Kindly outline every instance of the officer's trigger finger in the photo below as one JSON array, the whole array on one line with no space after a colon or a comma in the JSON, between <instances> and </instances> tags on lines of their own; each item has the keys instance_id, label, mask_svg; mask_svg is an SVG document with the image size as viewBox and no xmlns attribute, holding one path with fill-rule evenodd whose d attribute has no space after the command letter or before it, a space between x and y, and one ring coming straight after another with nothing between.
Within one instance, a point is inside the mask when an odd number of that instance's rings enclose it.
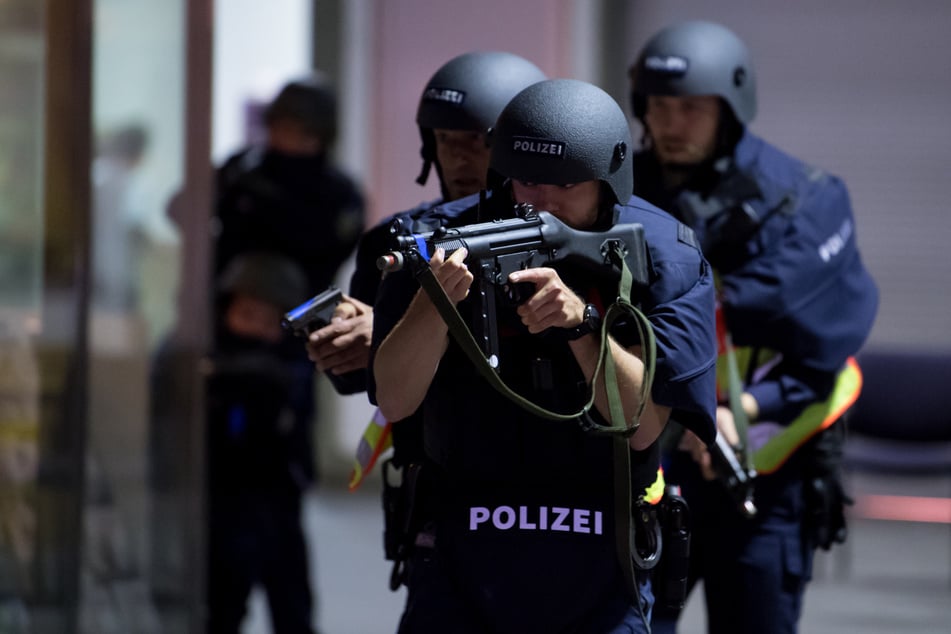
<instances>
[{"instance_id":1,"label":"officer's trigger finger","mask_svg":"<svg viewBox=\"0 0 951 634\"><path fill-rule=\"evenodd\" d=\"M357 307L348 302L342 302L335 308L332 319L348 319L357 315L358 313Z\"/></svg>"},{"instance_id":2,"label":"officer's trigger finger","mask_svg":"<svg viewBox=\"0 0 951 634\"><path fill-rule=\"evenodd\" d=\"M537 276L533 269L525 269L510 273L508 279L509 282L513 284L524 283L535 283Z\"/></svg>"}]
</instances>

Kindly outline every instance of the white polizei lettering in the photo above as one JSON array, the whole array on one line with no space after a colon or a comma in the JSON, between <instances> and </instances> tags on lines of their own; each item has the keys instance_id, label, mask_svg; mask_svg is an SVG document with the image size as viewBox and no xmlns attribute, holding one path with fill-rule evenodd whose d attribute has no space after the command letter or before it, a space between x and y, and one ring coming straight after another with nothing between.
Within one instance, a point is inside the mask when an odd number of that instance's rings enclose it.
<instances>
[{"instance_id":1,"label":"white polizei lettering","mask_svg":"<svg viewBox=\"0 0 951 634\"><path fill-rule=\"evenodd\" d=\"M819 246L818 251L819 256L824 262L828 262L843 249L852 234L852 225L851 221L847 219L843 223L838 231L832 235L824 242Z\"/></svg>"},{"instance_id":2,"label":"white polizei lettering","mask_svg":"<svg viewBox=\"0 0 951 634\"><path fill-rule=\"evenodd\" d=\"M543 154L547 154L557 156L561 156L564 152L564 144L557 142L547 142L523 139L514 139L512 147L514 151L518 151L530 153Z\"/></svg>"},{"instance_id":3,"label":"white polizei lettering","mask_svg":"<svg viewBox=\"0 0 951 634\"><path fill-rule=\"evenodd\" d=\"M571 509L559 507L553 507L552 510L556 516L551 526L551 531L560 531L571 532L571 527L565 521L571 511Z\"/></svg>"},{"instance_id":4,"label":"white polizei lettering","mask_svg":"<svg viewBox=\"0 0 951 634\"><path fill-rule=\"evenodd\" d=\"M573 515L573 532L580 533L590 533L590 528L588 524L590 515L590 511L586 509L575 509Z\"/></svg>"},{"instance_id":5,"label":"white polizei lettering","mask_svg":"<svg viewBox=\"0 0 951 634\"><path fill-rule=\"evenodd\" d=\"M465 95L463 92L451 89L429 88L424 92L424 99L448 102L459 105L464 101Z\"/></svg>"},{"instance_id":6,"label":"white polizei lettering","mask_svg":"<svg viewBox=\"0 0 951 634\"><path fill-rule=\"evenodd\" d=\"M490 516L490 512L488 508L484 507L472 507L470 510L470 530L477 530L478 525L488 520Z\"/></svg>"},{"instance_id":7,"label":"white polizei lettering","mask_svg":"<svg viewBox=\"0 0 951 634\"><path fill-rule=\"evenodd\" d=\"M674 56L649 56L644 63L645 67L651 70L672 73L684 73L688 67L688 63L685 58Z\"/></svg>"},{"instance_id":8,"label":"white polizei lettering","mask_svg":"<svg viewBox=\"0 0 951 634\"><path fill-rule=\"evenodd\" d=\"M507 530L513 527L516 521L516 515L514 510L512 507L503 506L496 508L492 515L493 526L501 530ZM501 519L504 514L506 519Z\"/></svg>"},{"instance_id":9,"label":"white polizei lettering","mask_svg":"<svg viewBox=\"0 0 951 634\"><path fill-rule=\"evenodd\" d=\"M528 509L524 506L519 506L519 529L526 530L535 530L538 526L535 524L530 522L528 518Z\"/></svg>"},{"instance_id":10,"label":"white polizei lettering","mask_svg":"<svg viewBox=\"0 0 951 634\"><path fill-rule=\"evenodd\" d=\"M514 530L568 532L578 534L603 534L603 516L601 511L579 508L537 506L539 507L523 506L499 506L494 508L486 507L469 507L469 531L476 531L488 528L490 521L493 528L502 531Z\"/></svg>"}]
</instances>

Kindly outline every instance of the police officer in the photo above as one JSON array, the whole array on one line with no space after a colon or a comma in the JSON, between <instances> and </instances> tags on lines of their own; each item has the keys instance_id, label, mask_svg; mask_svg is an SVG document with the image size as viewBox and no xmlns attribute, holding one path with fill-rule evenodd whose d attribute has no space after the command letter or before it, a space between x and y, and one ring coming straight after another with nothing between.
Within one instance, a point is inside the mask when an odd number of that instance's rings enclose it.
<instances>
[{"instance_id":1,"label":"police officer","mask_svg":"<svg viewBox=\"0 0 951 634\"><path fill-rule=\"evenodd\" d=\"M330 83L318 73L287 83L265 109L266 140L263 145L252 145L227 160L218 170L217 197L212 229L215 239L214 270L220 276L235 259L249 253L265 252L282 256L301 269L305 278L305 298L325 290L335 278L340 266L353 251L363 228L363 196L356 184L330 161L330 153L337 131L337 100ZM299 488L313 485L318 471L314 461L313 431L315 406L313 367L301 345L287 334L283 343L294 351L282 357L290 374L296 415L286 423L293 424L295 443L289 444ZM310 595L306 576L294 578L305 584L303 591L289 596L307 598L300 608L310 615Z\"/></svg>"},{"instance_id":2,"label":"police officer","mask_svg":"<svg viewBox=\"0 0 951 634\"><path fill-rule=\"evenodd\" d=\"M617 103L599 88L576 80L540 81L517 94L501 113L490 136L490 197L472 196L438 208L453 227L512 216L515 202L549 212L576 231L603 231L618 222L643 224L649 252L649 285L637 294L657 337L657 368L652 390L641 400L646 365L630 321L616 321L604 343L597 324L618 286L571 265L531 268L514 272L508 281L528 288L526 299L516 306L498 302L500 377L521 395L563 413L578 410L592 381L599 394L595 418L608 417L603 377L592 378L602 343L614 353L625 421L642 405L639 430L620 444L618 463L613 460L616 439L587 432L575 421L551 421L523 410L490 386L453 338L431 299L406 269L385 276L375 306L370 394L389 420L400 420L422 406L425 444L425 505L432 510L432 521L419 535L410 568L410 590L399 630L402 634L438 632L646 632L652 601L649 579L642 571L630 572L631 558L615 546L629 544L630 518L615 512L616 465L630 459L635 491L652 482L659 462L654 443L674 409L702 439L713 437L713 293L711 273L687 230L665 213L631 195L631 138L627 120ZM434 275L471 329L481 308L479 293L469 293L473 277L461 248L448 255L437 249L428 263Z\"/></svg>"},{"instance_id":3,"label":"police officer","mask_svg":"<svg viewBox=\"0 0 951 634\"><path fill-rule=\"evenodd\" d=\"M416 118L422 143L421 152L423 167L417 182L424 185L433 166L439 179L441 197L387 218L365 234L358 245L355 269L350 282L350 294L338 308L335 322L313 333L308 343L308 353L318 369L326 371L336 389L345 394L365 390L372 324L372 307L381 280L375 259L390 247L390 228L395 218L401 218L409 225L421 226L425 215L440 204L474 194L485 188L489 156L486 134L505 105L518 91L545 78L543 72L526 59L507 52L495 51L476 51L458 55L441 66L428 81L420 98ZM423 459L421 415L414 413L394 427L387 422L380 427L379 416L374 415L361 440L367 446L358 451L350 486L357 487L385 448L385 434L389 432L393 449L392 457L384 463L384 546L386 558L395 562L389 585L394 590L407 581L404 564L413 545L414 527L422 521L422 509L413 506L413 478L408 471ZM428 219L433 226L441 223L439 216ZM397 477L393 468L406 470Z\"/></svg>"},{"instance_id":4,"label":"police officer","mask_svg":"<svg viewBox=\"0 0 951 634\"><path fill-rule=\"evenodd\" d=\"M355 182L332 163L329 152L336 138L337 122L336 96L330 84L321 74L315 74L287 83L264 110L266 137L264 145L252 145L229 158L217 171L217 198L213 228L215 240L215 271L219 275L234 256L244 252L262 250L283 253L304 270L311 295L323 291L333 280L342 262L351 254L363 230L364 199Z\"/></svg>"},{"instance_id":5,"label":"police officer","mask_svg":"<svg viewBox=\"0 0 951 634\"><path fill-rule=\"evenodd\" d=\"M420 98L416 118L422 143L423 168L416 182L424 186L433 167L439 179L441 197L389 217L367 232L361 239L357 249L356 266L350 282L350 294L338 309L339 320L313 333L308 344L308 352L319 370L327 371L340 393L352 393L365 390L365 369L367 365L372 324L372 308L380 279L375 259L390 247L390 228L395 218L402 218L411 225L441 203L456 200L476 193L485 188L489 157L486 134L508 101L520 90L547 77L532 62L511 53L498 51L475 51L456 56L441 66L428 81ZM420 423L416 420L407 420L393 431L394 465L401 466L410 462L421 452ZM439 224L438 216L428 222Z\"/></svg>"},{"instance_id":6,"label":"police officer","mask_svg":"<svg viewBox=\"0 0 951 634\"><path fill-rule=\"evenodd\" d=\"M722 485L727 478L722 449L709 448L687 430L672 453L666 479L681 485L693 519L690 583L704 579L709 632L762 634L795 632L816 546L826 547L844 538L843 494L837 475L840 424L821 434L858 395L857 370L849 361L868 335L877 307L877 291L858 254L851 206L845 185L835 176L793 158L752 134L748 127L756 113L756 79L748 49L731 31L715 23L692 21L672 25L651 37L630 69L633 113L644 126L646 145L634 159L635 193L666 209L695 230L705 255L718 273L720 355L718 429L730 452L739 449L740 480L756 473L749 500ZM677 612L656 611L655 632L674 631Z\"/></svg>"},{"instance_id":7,"label":"police officer","mask_svg":"<svg viewBox=\"0 0 951 634\"><path fill-rule=\"evenodd\" d=\"M473 194L485 188L489 156L486 134L505 105L521 89L546 78L543 72L526 59L507 52L495 51L476 51L456 56L441 66L428 81L420 98L416 118L422 143L420 151L424 164L416 183L425 186L431 169L435 168L440 184L441 197L421 204L415 208L390 216L371 229L361 238L357 252L356 267L350 283L350 296L340 310L340 317L353 317L314 332L307 349L319 369L337 375L366 367L372 318L370 311L381 278L375 259L390 247L390 227L395 218L417 219L440 204ZM344 393L360 391L366 387L361 374L349 378L357 382L348 386L339 381L335 384Z\"/></svg>"},{"instance_id":8,"label":"police officer","mask_svg":"<svg viewBox=\"0 0 951 634\"><path fill-rule=\"evenodd\" d=\"M325 290L335 278L340 267L353 251L363 228L364 200L358 186L331 162L329 153L335 140L337 127L336 94L323 74L315 74L286 83L265 110L266 141L264 145L252 145L227 160L218 170L217 200L212 230L215 237L215 270L219 275L233 258L242 253L264 251L283 254L303 270L307 281L307 291L311 296ZM313 412L313 371L304 350L298 345L295 372L299 386ZM310 429L308 425L307 439L301 450L311 452ZM315 467L310 463L305 476L313 480Z\"/></svg>"}]
</instances>

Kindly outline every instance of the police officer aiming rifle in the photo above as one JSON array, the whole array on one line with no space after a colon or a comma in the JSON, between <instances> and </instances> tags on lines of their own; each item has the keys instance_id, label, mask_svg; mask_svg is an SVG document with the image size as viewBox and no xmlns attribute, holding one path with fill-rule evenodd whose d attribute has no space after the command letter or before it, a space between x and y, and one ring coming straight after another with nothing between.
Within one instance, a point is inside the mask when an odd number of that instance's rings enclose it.
<instances>
[{"instance_id":1,"label":"police officer aiming rifle","mask_svg":"<svg viewBox=\"0 0 951 634\"><path fill-rule=\"evenodd\" d=\"M620 627L645 633L653 601L647 572L632 569L630 503L655 479L658 463L655 441L673 410L705 441L713 440L713 288L710 272L688 230L662 211L631 196L630 131L624 114L610 96L588 83L570 80L547 80L525 88L504 108L491 134L490 192L436 208L449 227L511 216L515 204L531 204L578 231L601 231L617 223L640 223L647 241L649 286L630 299L641 306L656 336L657 356L653 388L644 394L646 342L630 320L618 319L602 334L601 319L619 291L567 264L523 269L509 275L509 282L530 284L535 291L522 303L497 305L501 378L520 395L555 412L576 412L594 387L596 398L592 416L605 426L619 414L636 432L623 435L598 434L584 428L576 420L554 421L525 411L489 384L453 338L432 300L407 269L385 276L374 308L373 359L369 393L390 421L421 411L425 452L420 493L431 519L419 532L409 568L410 590L399 630L403 634L437 632L614 632ZM429 260L429 270L471 329L478 307L464 248L448 256L439 248ZM602 346L609 346L616 364L610 381L594 373ZM606 393L619 387L614 411Z\"/></svg>"}]
</instances>

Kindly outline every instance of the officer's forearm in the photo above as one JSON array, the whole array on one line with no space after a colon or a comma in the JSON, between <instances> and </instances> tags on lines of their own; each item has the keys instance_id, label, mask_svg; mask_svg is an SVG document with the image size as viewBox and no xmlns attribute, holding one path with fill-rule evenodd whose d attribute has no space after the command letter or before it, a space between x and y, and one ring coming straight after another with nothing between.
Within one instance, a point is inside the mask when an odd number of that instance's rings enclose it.
<instances>
[{"instance_id":1,"label":"officer's forearm","mask_svg":"<svg viewBox=\"0 0 951 634\"><path fill-rule=\"evenodd\" d=\"M609 337L611 350L615 363L618 388L621 398L625 421L630 421L640 405L640 393L644 375L644 365L638 355L636 347L625 349ZM649 394L639 421L640 425L638 432L630 438L630 446L636 450L646 449L657 439L666 424L671 408L655 404ZM588 382L592 380L600 350L599 336L593 334L574 341L569 344ZM595 389L595 408L608 420L610 416L609 406L603 372L599 375Z\"/></svg>"},{"instance_id":2,"label":"officer's forearm","mask_svg":"<svg viewBox=\"0 0 951 634\"><path fill-rule=\"evenodd\" d=\"M439 363L448 345L448 329L438 312L425 294L421 290L414 298L403 317L379 346L374 359L373 369L376 386L376 401L383 416L390 421L402 420L417 410L428 390Z\"/></svg>"}]
</instances>

